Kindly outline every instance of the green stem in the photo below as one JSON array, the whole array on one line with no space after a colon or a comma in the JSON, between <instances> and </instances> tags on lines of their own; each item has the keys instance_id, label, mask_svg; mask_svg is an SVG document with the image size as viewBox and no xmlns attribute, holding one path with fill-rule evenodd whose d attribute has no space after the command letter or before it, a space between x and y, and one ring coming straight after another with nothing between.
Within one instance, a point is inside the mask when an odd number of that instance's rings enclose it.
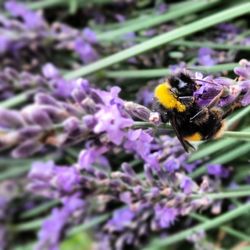
<instances>
[{"instance_id":1,"label":"green stem","mask_svg":"<svg viewBox=\"0 0 250 250\"><path fill-rule=\"evenodd\" d=\"M147 78L162 77L167 76L171 74L171 70L170 70L166 68L162 68L163 69L138 70L133 70L109 71L105 72L105 75L110 78L127 78L125 79L131 78ZM187 70L188 69L195 71L203 71L207 73L213 73L223 71L233 70L239 64L235 63L230 63L226 64L221 64L213 66L187 66Z\"/></svg>"},{"instance_id":2,"label":"green stem","mask_svg":"<svg viewBox=\"0 0 250 250\"><path fill-rule=\"evenodd\" d=\"M226 226L222 226L221 229L230 235L235 237L241 240L247 241L250 242L250 236L249 236L238 231L230 227ZM192 218L197 220L201 222L207 222L211 219L209 219L204 216L194 213L193 213L189 216Z\"/></svg>"},{"instance_id":3,"label":"green stem","mask_svg":"<svg viewBox=\"0 0 250 250\"><path fill-rule=\"evenodd\" d=\"M175 20L186 15L202 10L215 3L219 1L214 1L209 2L205 1L190 1L190 4L184 8L170 8L168 12L164 14L147 18L147 19L136 23L132 25L125 26L113 31L105 32L101 34L97 34L97 38L99 41L106 40L112 40L116 38L117 36L121 36L126 34L130 32L135 32L139 30L151 28L152 27L168 21Z\"/></svg>"},{"instance_id":4,"label":"green stem","mask_svg":"<svg viewBox=\"0 0 250 250\"><path fill-rule=\"evenodd\" d=\"M159 35L144 42L124 50L112 55L93 63L71 72L65 75L65 79L73 79L81 76L85 76L92 73L127 59L145 52L163 45L196 32L207 28L217 24L237 17L246 14L250 12L250 3L245 3L232 8L221 11L215 14L211 15L199 20L175 29L166 33Z\"/></svg>"},{"instance_id":5,"label":"green stem","mask_svg":"<svg viewBox=\"0 0 250 250\"><path fill-rule=\"evenodd\" d=\"M34 90L29 90L25 92L24 92L14 96L14 97L11 98L1 102L0 104L0 108L11 108L17 106L22 103L28 100L31 94L34 93Z\"/></svg>"},{"instance_id":6,"label":"green stem","mask_svg":"<svg viewBox=\"0 0 250 250\"><path fill-rule=\"evenodd\" d=\"M205 47L216 49L227 50L237 50L250 51L250 46L242 45L224 44L215 43L211 42L200 42L192 41L178 40L180 41L175 41L170 44L174 45L178 45L186 47L196 48Z\"/></svg>"},{"instance_id":7,"label":"green stem","mask_svg":"<svg viewBox=\"0 0 250 250\"><path fill-rule=\"evenodd\" d=\"M250 209L250 203L247 203L235 209L208 221L202 223L198 225L170 236L160 239L156 239L151 242L148 247L144 248L144 250L154 250L161 249L161 248L172 244L178 242L185 240L188 237L195 233L202 231L206 231L217 227L224 223L225 223L234 219L249 211Z\"/></svg>"},{"instance_id":8,"label":"green stem","mask_svg":"<svg viewBox=\"0 0 250 250\"><path fill-rule=\"evenodd\" d=\"M233 131L225 131L223 136L230 138L234 138L242 140L250 140L250 132Z\"/></svg>"},{"instance_id":9,"label":"green stem","mask_svg":"<svg viewBox=\"0 0 250 250\"><path fill-rule=\"evenodd\" d=\"M13 168L9 168L11 169L5 171L0 174L0 181L2 181L6 179L15 178L21 175L23 175L29 171L30 169L30 165L22 166L24 165Z\"/></svg>"},{"instance_id":10,"label":"green stem","mask_svg":"<svg viewBox=\"0 0 250 250\"><path fill-rule=\"evenodd\" d=\"M12 231L17 232L23 232L35 230L39 229L43 223L46 218L40 218L42 219L38 219L33 221L22 223L15 225L14 224L11 228Z\"/></svg>"},{"instance_id":11,"label":"green stem","mask_svg":"<svg viewBox=\"0 0 250 250\"><path fill-rule=\"evenodd\" d=\"M240 111L231 118L229 120L227 123L227 126L230 127L235 123L242 119L245 116L250 112L250 105L246 107Z\"/></svg>"},{"instance_id":12,"label":"green stem","mask_svg":"<svg viewBox=\"0 0 250 250\"><path fill-rule=\"evenodd\" d=\"M35 10L48 8L53 7L59 5L66 5L67 3L67 1L65 0L42 0L44 1L40 1L34 2L26 3L26 7L32 10Z\"/></svg>"},{"instance_id":13,"label":"green stem","mask_svg":"<svg viewBox=\"0 0 250 250\"><path fill-rule=\"evenodd\" d=\"M230 191L234 191L238 190L236 191L246 190L250 190L250 185L241 185L236 187L238 188L236 189L229 188L231 189L227 188L226 190L232 192ZM237 168L238 170L238 165ZM247 170L249 170L250 172L250 169ZM249 168L249 164L248 167ZM246 178L246 175L245 176Z\"/></svg>"},{"instance_id":14,"label":"green stem","mask_svg":"<svg viewBox=\"0 0 250 250\"><path fill-rule=\"evenodd\" d=\"M27 7L28 8L32 10L37 10L41 9L52 8L58 6L69 6L71 3L71 1L67 0L42 0L40 1L34 2L30 2L25 4ZM93 0L89 1L79 0L73 0L77 6L83 6L97 4L105 4L113 1L111 0Z\"/></svg>"},{"instance_id":15,"label":"green stem","mask_svg":"<svg viewBox=\"0 0 250 250\"><path fill-rule=\"evenodd\" d=\"M109 215L107 214L103 214L105 215L98 216L95 218L84 223L83 224L73 228L72 229L68 231L67 236L70 236L81 231L90 229L91 228L101 223L107 219ZM47 217L45 217L40 219L39 219L28 222L23 223L16 225L14 225L11 227L12 231L17 232L23 232L35 230L39 229L42 225L45 219L46 221Z\"/></svg>"},{"instance_id":16,"label":"green stem","mask_svg":"<svg viewBox=\"0 0 250 250\"><path fill-rule=\"evenodd\" d=\"M224 199L237 197L241 197L250 196L250 190L239 190L235 189L234 191L228 192L211 193L201 194L194 194L190 196L195 199L198 198L206 197L215 200L220 199Z\"/></svg>"},{"instance_id":17,"label":"green stem","mask_svg":"<svg viewBox=\"0 0 250 250\"><path fill-rule=\"evenodd\" d=\"M27 219L41 214L42 213L43 213L55 206L59 204L59 201L55 200L51 200L53 201L49 201L38 206L30 210L26 211L23 213L22 214L20 218L25 219Z\"/></svg>"},{"instance_id":18,"label":"green stem","mask_svg":"<svg viewBox=\"0 0 250 250\"><path fill-rule=\"evenodd\" d=\"M98 216L97 217L90 220L91 221L86 222L83 224L75 227L68 231L67 236L71 236L78 233L89 229L105 221L110 216L109 214L106 214Z\"/></svg>"}]
</instances>

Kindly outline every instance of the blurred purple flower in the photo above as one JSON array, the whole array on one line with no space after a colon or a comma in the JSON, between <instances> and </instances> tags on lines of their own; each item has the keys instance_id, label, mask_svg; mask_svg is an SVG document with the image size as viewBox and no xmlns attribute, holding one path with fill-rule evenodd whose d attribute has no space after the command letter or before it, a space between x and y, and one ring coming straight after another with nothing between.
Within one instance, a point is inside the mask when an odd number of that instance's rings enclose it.
<instances>
[{"instance_id":1,"label":"blurred purple flower","mask_svg":"<svg viewBox=\"0 0 250 250\"><path fill-rule=\"evenodd\" d=\"M127 149L135 152L144 159L146 160L147 156L149 156L151 148L151 144L149 144L153 141L153 137L141 129L136 129L138 130L129 130L127 134L127 139L125 142L124 147Z\"/></svg>"},{"instance_id":2,"label":"blurred purple flower","mask_svg":"<svg viewBox=\"0 0 250 250\"><path fill-rule=\"evenodd\" d=\"M163 14L168 10L169 6L165 3L161 3L157 5L156 6L156 10L159 14Z\"/></svg>"},{"instance_id":3,"label":"blurred purple flower","mask_svg":"<svg viewBox=\"0 0 250 250\"><path fill-rule=\"evenodd\" d=\"M59 250L59 244L65 229L65 226L69 223L71 223L72 218L73 214L79 210L80 210L84 209L84 205L85 205L84 201L76 196L73 196L65 200L64 205L62 208L54 208L49 218L45 219L43 223L42 227L38 234L38 242L36 246L35 247L36 250L46 249L55 250Z\"/></svg>"},{"instance_id":4,"label":"blurred purple flower","mask_svg":"<svg viewBox=\"0 0 250 250\"><path fill-rule=\"evenodd\" d=\"M193 180L191 178L184 176L186 177L182 178L182 180L180 186L183 190L185 194L189 194L192 193L194 186L195 185Z\"/></svg>"},{"instance_id":5,"label":"blurred purple flower","mask_svg":"<svg viewBox=\"0 0 250 250\"><path fill-rule=\"evenodd\" d=\"M91 62L96 61L99 57L99 56L96 50L95 50L91 44L86 41L81 37L77 37L74 44L74 48L76 53L78 53L82 61L86 64L87 64Z\"/></svg>"},{"instance_id":6,"label":"blurred purple flower","mask_svg":"<svg viewBox=\"0 0 250 250\"><path fill-rule=\"evenodd\" d=\"M6 36L1 35L0 38L0 54L1 54L5 53L8 49L11 43L11 40Z\"/></svg>"},{"instance_id":7,"label":"blurred purple flower","mask_svg":"<svg viewBox=\"0 0 250 250\"><path fill-rule=\"evenodd\" d=\"M16 17L21 17L24 21L27 27L31 29L40 29L44 27L45 23L45 22L43 19L39 14L32 11L26 8L26 6L21 3L14 1L7 1L5 4L5 6L6 10L10 12L11 14L12 15Z\"/></svg>"},{"instance_id":8,"label":"blurred purple flower","mask_svg":"<svg viewBox=\"0 0 250 250\"><path fill-rule=\"evenodd\" d=\"M218 38L217 40L222 43L223 42L231 41L231 43L241 31L235 24L231 23L222 23L217 26L219 30Z\"/></svg>"},{"instance_id":9,"label":"blurred purple flower","mask_svg":"<svg viewBox=\"0 0 250 250\"><path fill-rule=\"evenodd\" d=\"M131 225L132 221L133 220L135 216L134 212L132 212L129 208L125 207L126 208L117 209L113 214L112 219L111 219L107 222L106 227L110 228L113 231L121 231L127 226Z\"/></svg>"},{"instance_id":10,"label":"blurred purple flower","mask_svg":"<svg viewBox=\"0 0 250 250\"><path fill-rule=\"evenodd\" d=\"M151 90L147 87L143 87L145 88L141 88L139 92L137 94L136 100L141 104L146 105L144 106L148 107L153 103L153 99L154 95L152 90Z\"/></svg>"},{"instance_id":11,"label":"blurred purple flower","mask_svg":"<svg viewBox=\"0 0 250 250\"><path fill-rule=\"evenodd\" d=\"M179 159L177 159L172 156L170 156L164 163L163 165L166 170L170 173L172 173L180 168L181 164L178 160Z\"/></svg>"},{"instance_id":12,"label":"blurred purple flower","mask_svg":"<svg viewBox=\"0 0 250 250\"><path fill-rule=\"evenodd\" d=\"M178 214L178 210L176 208L170 207L165 206L160 204L157 204L155 207L155 219L160 228L168 228L172 225L173 225L175 221Z\"/></svg>"},{"instance_id":13,"label":"blurred purple flower","mask_svg":"<svg viewBox=\"0 0 250 250\"><path fill-rule=\"evenodd\" d=\"M108 160L102 155L108 151L108 147L104 146L100 146L102 147L92 147L84 149L80 152L78 162L80 170L81 169L90 169L93 163L98 164L105 165L103 166L108 166Z\"/></svg>"},{"instance_id":14,"label":"blurred purple flower","mask_svg":"<svg viewBox=\"0 0 250 250\"><path fill-rule=\"evenodd\" d=\"M88 28L83 29L82 34L83 32L83 36L86 41L92 44L95 44L97 41L96 33L94 31L87 27Z\"/></svg>"},{"instance_id":15,"label":"blurred purple flower","mask_svg":"<svg viewBox=\"0 0 250 250\"><path fill-rule=\"evenodd\" d=\"M213 175L217 177L226 178L229 176L229 170L218 164L209 164L211 165L207 165L207 168L208 174Z\"/></svg>"},{"instance_id":16,"label":"blurred purple flower","mask_svg":"<svg viewBox=\"0 0 250 250\"><path fill-rule=\"evenodd\" d=\"M218 63L217 62L217 61L215 57L214 58L215 52L215 51L209 48L207 48L203 47L205 48L200 48L198 52L198 60L199 64L206 66L212 66Z\"/></svg>"},{"instance_id":17,"label":"blurred purple flower","mask_svg":"<svg viewBox=\"0 0 250 250\"><path fill-rule=\"evenodd\" d=\"M45 64L42 68L42 72L45 77L49 79L59 77L60 75L60 74L57 68L51 63L49 63Z\"/></svg>"},{"instance_id":18,"label":"blurred purple flower","mask_svg":"<svg viewBox=\"0 0 250 250\"><path fill-rule=\"evenodd\" d=\"M60 198L60 197L71 193L77 189L80 182L80 177L76 168L62 166L58 167L51 161L47 162L37 162L33 163L31 170L29 174L29 179L33 181L29 186L29 190L36 191L46 196L51 197L55 197ZM53 192L49 192L52 187L54 190Z\"/></svg>"}]
</instances>

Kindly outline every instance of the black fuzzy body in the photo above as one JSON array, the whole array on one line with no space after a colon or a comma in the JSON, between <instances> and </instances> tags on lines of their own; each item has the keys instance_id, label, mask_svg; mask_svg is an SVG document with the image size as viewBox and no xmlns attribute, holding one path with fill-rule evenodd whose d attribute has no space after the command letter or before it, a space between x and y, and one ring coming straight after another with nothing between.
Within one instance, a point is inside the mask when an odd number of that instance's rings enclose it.
<instances>
[{"instance_id":1,"label":"black fuzzy body","mask_svg":"<svg viewBox=\"0 0 250 250\"><path fill-rule=\"evenodd\" d=\"M185 106L185 110L181 112L174 108L170 109L165 108L159 101L160 100L155 99L154 110L160 113L161 119L164 123L170 122L178 138L182 144L186 151L193 147L188 141L198 137L198 140L207 140L215 137L222 128L223 126L223 110L215 106L211 107L204 106L202 107L198 105L193 95L197 87L194 81L187 75L183 73L180 73L165 80L170 86L174 96L176 96L176 100L180 102Z\"/></svg>"}]
</instances>

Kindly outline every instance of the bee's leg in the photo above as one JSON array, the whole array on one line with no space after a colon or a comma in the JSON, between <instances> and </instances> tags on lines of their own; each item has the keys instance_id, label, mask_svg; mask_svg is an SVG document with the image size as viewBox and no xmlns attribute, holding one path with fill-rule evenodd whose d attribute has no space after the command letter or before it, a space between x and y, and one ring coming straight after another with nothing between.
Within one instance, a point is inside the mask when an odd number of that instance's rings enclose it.
<instances>
[{"instance_id":1,"label":"bee's leg","mask_svg":"<svg viewBox=\"0 0 250 250\"><path fill-rule=\"evenodd\" d=\"M211 108L215 106L219 103L221 97L225 94L226 90L227 89L223 88L222 89L210 102L206 107L209 108Z\"/></svg>"},{"instance_id":2,"label":"bee's leg","mask_svg":"<svg viewBox=\"0 0 250 250\"><path fill-rule=\"evenodd\" d=\"M160 114L161 120L164 124L165 123L169 122L169 117L165 109L160 103L155 100L154 101L152 106L152 110L155 112L158 112Z\"/></svg>"},{"instance_id":3,"label":"bee's leg","mask_svg":"<svg viewBox=\"0 0 250 250\"><path fill-rule=\"evenodd\" d=\"M205 107L203 108L192 117L190 118L190 122L194 122L195 119L198 124L200 119L201 120L204 122L208 119L208 108Z\"/></svg>"}]
</instances>

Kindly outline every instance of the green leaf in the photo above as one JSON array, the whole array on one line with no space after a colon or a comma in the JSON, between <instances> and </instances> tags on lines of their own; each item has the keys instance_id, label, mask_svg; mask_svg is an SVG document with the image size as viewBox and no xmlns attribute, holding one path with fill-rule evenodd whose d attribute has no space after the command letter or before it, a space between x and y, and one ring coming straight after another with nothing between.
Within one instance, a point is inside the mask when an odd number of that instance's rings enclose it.
<instances>
[{"instance_id":1,"label":"green leaf","mask_svg":"<svg viewBox=\"0 0 250 250\"><path fill-rule=\"evenodd\" d=\"M55 206L59 204L59 201L55 200L51 200L53 201L49 201L40 205L29 210L24 212L24 213L21 214L20 218L25 219L31 218L32 217L40 215L40 214L45 212Z\"/></svg>"},{"instance_id":2,"label":"green leaf","mask_svg":"<svg viewBox=\"0 0 250 250\"><path fill-rule=\"evenodd\" d=\"M14 178L19 177L17 176L23 175L29 171L30 167L30 165L23 165L21 166L15 167L11 167L11 168L5 171L0 174L0 181L7 179Z\"/></svg>"},{"instance_id":3,"label":"green leaf","mask_svg":"<svg viewBox=\"0 0 250 250\"><path fill-rule=\"evenodd\" d=\"M129 48L107 57L98 61L66 74L64 78L71 79L87 75L102 69L110 66L114 64L125 60L129 58L140 54L168 43L196 32L202 30L222 22L224 22L240 16L250 12L250 3L246 3L222 11L191 23L175 29L164 34L159 35L146 41L142 43Z\"/></svg>"},{"instance_id":4,"label":"green leaf","mask_svg":"<svg viewBox=\"0 0 250 250\"><path fill-rule=\"evenodd\" d=\"M87 233L81 232L78 233L73 235L69 237L62 242L60 246L60 250L91 250L92 248L92 240L90 236Z\"/></svg>"}]
</instances>

